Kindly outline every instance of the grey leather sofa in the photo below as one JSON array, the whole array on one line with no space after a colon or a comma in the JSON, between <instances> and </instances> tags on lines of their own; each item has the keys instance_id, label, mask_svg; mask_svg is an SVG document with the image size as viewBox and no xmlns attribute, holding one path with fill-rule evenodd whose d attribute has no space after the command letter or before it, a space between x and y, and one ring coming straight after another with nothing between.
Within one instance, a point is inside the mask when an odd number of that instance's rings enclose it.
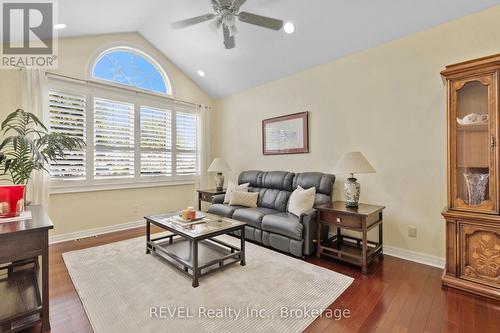
<instances>
[{"instance_id":1,"label":"grey leather sofa","mask_svg":"<svg viewBox=\"0 0 500 333\"><path fill-rule=\"evenodd\" d=\"M335 179L334 175L315 172L295 173L283 171L244 171L239 175L238 184L250 183L249 192L259 192L257 208L249 208L224 204L224 195L218 195L213 198L212 205L207 212L246 222L245 238L294 255L300 257L314 253L316 247L314 241L316 237L316 210L312 209L299 217L287 212L288 201L291 194L299 185L306 189L316 187L315 205L331 202L331 195Z\"/></svg>"}]
</instances>

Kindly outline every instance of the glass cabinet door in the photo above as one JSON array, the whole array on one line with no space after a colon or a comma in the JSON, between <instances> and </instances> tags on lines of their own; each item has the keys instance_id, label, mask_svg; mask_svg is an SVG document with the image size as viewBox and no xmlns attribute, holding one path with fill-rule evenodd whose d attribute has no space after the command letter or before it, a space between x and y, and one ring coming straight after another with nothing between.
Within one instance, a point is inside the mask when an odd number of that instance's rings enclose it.
<instances>
[{"instance_id":1,"label":"glass cabinet door","mask_svg":"<svg viewBox=\"0 0 500 333\"><path fill-rule=\"evenodd\" d=\"M496 142L497 134L496 111L496 92L495 74L462 80L451 81L450 120L450 143L451 155L450 166L451 196L453 208L470 211L487 212L493 213L498 212L496 181L496 157L497 153Z\"/></svg>"}]
</instances>

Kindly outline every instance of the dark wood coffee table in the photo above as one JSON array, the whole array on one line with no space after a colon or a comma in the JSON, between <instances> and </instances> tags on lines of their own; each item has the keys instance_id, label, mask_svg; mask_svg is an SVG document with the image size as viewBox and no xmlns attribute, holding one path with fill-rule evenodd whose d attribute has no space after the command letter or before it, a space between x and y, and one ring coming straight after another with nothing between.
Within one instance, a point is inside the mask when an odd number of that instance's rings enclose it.
<instances>
[{"instance_id":1,"label":"dark wood coffee table","mask_svg":"<svg viewBox=\"0 0 500 333\"><path fill-rule=\"evenodd\" d=\"M146 216L146 254L155 253L191 278L193 287L198 287L200 277L235 262L240 262L241 266L245 266L245 227L246 223L212 214L206 214L206 218L199 222L205 222L187 227L175 219L176 214L159 214L161 215ZM214 238L217 236L230 233L234 231L240 231L240 248ZM168 234L159 236L153 239L151 233L151 224L165 230Z\"/></svg>"}]
</instances>

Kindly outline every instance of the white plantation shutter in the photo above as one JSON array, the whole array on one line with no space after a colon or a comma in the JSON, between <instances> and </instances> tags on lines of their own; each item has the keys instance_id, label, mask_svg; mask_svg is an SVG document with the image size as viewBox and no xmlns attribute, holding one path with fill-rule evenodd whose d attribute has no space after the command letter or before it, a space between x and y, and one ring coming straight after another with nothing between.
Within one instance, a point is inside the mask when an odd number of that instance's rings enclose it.
<instances>
[{"instance_id":1,"label":"white plantation shutter","mask_svg":"<svg viewBox=\"0 0 500 333\"><path fill-rule=\"evenodd\" d=\"M134 177L134 105L132 104L108 100L99 98L94 98L94 175L95 179L105 179Z\"/></svg>"},{"instance_id":2,"label":"white plantation shutter","mask_svg":"<svg viewBox=\"0 0 500 333\"><path fill-rule=\"evenodd\" d=\"M141 136L140 141L140 164L141 176L172 176L172 113L168 110L163 110L142 106L140 109L140 132Z\"/></svg>"},{"instance_id":3,"label":"white plantation shutter","mask_svg":"<svg viewBox=\"0 0 500 333\"><path fill-rule=\"evenodd\" d=\"M176 174L181 176L186 175L193 175L197 174L197 119L197 115L194 113L176 112Z\"/></svg>"},{"instance_id":4,"label":"white plantation shutter","mask_svg":"<svg viewBox=\"0 0 500 333\"><path fill-rule=\"evenodd\" d=\"M50 132L63 133L76 138L86 140L86 97L84 96L59 92L49 91ZM52 180L84 180L86 177L86 156L85 147L83 150L75 151L66 151L66 159L60 159L50 164L50 175Z\"/></svg>"},{"instance_id":5,"label":"white plantation shutter","mask_svg":"<svg viewBox=\"0 0 500 333\"><path fill-rule=\"evenodd\" d=\"M103 89L90 83L83 84L64 80L60 81L50 78L49 83L48 101L50 114L50 130L83 139L88 144L80 151L65 151L67 159L61 159L50 165L51 185L56 193L60 193L93 186L113 189L114 184L120 187L130 184L135 187L135 183L166 183L173 181L195 181L200 173L200 164L206 157L200 157L200 130L208 126L195 105L158 97L131 93L127 91L110 87Z\"/></svg>"}]
</instances>

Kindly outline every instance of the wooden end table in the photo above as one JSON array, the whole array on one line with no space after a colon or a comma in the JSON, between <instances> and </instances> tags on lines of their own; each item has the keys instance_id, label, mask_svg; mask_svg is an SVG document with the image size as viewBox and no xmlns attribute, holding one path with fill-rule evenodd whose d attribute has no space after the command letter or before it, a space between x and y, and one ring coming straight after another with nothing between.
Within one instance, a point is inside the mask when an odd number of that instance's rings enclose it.
<instances>
[{"instance_id":1,"label":"wooden end table","mask_svg":"<svg viewBox=\"0 0 500 333\"><path fill-rule=\"evenodd\" d=\"M362 267L362 273L367 274L368 265L379 258L383 258L383 217L382 212L385 207L365 204L359 204L359 208L346 208L344 201L337 201L317 206L318 213L317 218L317 255L318 259L322 255L360 266ZM329 225L336 228L336 235L328 238L324 241L321 240L321 227L324 225ZM378 227L378 242L368 240L367 235L368 231L375 227ZM358 238L341 234L343 229L360 232L362 237Z\"/></svg>"},{"instance_id":2,"label":"wooden end table","mask_svg":"<svg viewBox=\"0 0 500 333\"><path fill-rule=\"evenodd\" d=\"M226 188L221 191L220 191L216 189L201 189L197 190L198 194L198 210L202 211L201 210L201 203L202 201L211 203L213 198L213 196L220 194L225 194L226 192Z\"/></svg>"}]
</instances>

